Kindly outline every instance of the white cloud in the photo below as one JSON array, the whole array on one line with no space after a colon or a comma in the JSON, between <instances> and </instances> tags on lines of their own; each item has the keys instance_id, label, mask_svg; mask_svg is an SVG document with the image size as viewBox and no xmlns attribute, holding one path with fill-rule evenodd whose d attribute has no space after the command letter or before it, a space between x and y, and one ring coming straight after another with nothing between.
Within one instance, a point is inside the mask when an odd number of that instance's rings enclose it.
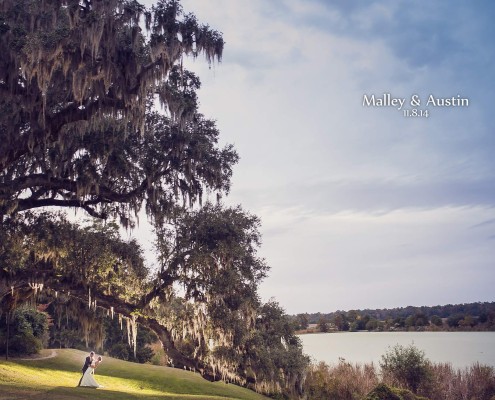
<instances>
[{"instance_id":1,"label":"white cloud","mask_svg":"<svg viewBox=\"0 0 495 400\"><path fill-rule=\"evenodd\" d=\"M487 44L481 34L485 28L467 28L473 24L461 17L475 12L474 6L464 10L450 10L447 3L407 8L390 1L376 1L371 4L298 0L268 2L260 0L182 0L185 9L224 33L226 45L223 63L211 69L200 59L188 64L204 81L199 94L203 113L217 120L223 142L234 143L242 158L234 172L233 189L229 202L239 204L262 217L264 238L262 250L273 270L261 289L265 299L273 295L292 312L489 300L494 282L492 269L494 227L490 224L478 229L467 228L493 218L495 186L492 125L487 93L493 92L493 77L488 61L493 60L493 44ZM386 92L409 99L411 95L470 96L470 108L431 109L429 118L406 118L394 108L363 108L362 97L365 93L382 94ZM470 41L477 44L465 49Z\"/></svg>"},{"instance_id":2,"label":"white cloud","mask_svg":"<svg viewBox=\"0 0 495 400\"><path fill-rule=\"evenodd\" d=\"M495 280L492 273L493 241L489 238L495 231L495 226L488 224L473 229L472 224L482 222L493 216L494 208L443 207L429 210L405 209L383 214L344 212L333 214L310 214L305 210L290 209L284 210L263 210L262 215L265 228L264 253L269 263L276 266L263 288L264 296L276 295L291 312L318 311L357 308L415 305L433 305L452 301L453 292L458 302L490 300L492 286Z\"/></svg>"}]
</instances>

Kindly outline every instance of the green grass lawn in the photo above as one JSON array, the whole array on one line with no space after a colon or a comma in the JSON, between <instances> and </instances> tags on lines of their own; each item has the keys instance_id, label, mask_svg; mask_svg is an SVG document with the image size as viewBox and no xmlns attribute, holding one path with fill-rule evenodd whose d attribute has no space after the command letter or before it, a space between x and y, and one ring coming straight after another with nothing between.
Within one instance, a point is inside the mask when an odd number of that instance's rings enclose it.
<instances>
[{"instance_id":1,"label":"green grass lawn","mask_svg":"<svg viewBox=\"0 0 495 400\"><path fill-rule=\"evenodd\" d=\"M81 368L87 353L77 350L63 349L57 350L57 356L52 358L33 360L0 360L0 400L15 399L48 399L52 400L85 399L117 399L121 400L136 399L152 400L157 399L178 399L183 400L212 399L234 399L261 400L267 398L253 392L234 385L221 382L212 383L205 380L198 374L172 368L132 363L106 357L96 372L95 379L105 388L97 389L76 387L81 376ZM41 355L47 355L52 352L45 350Z\"/></svg>"}]
</instances>

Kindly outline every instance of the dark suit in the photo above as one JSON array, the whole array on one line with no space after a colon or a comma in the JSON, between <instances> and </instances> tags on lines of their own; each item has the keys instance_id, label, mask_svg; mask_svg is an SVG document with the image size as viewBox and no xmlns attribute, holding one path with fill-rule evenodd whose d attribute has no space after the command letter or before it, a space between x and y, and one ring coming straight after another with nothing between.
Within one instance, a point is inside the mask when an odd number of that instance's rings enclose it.
<instances>
[{"instance_id":1,"label":"dark suit","mask_svg":"<svg viewBox=\"0 0 495 400\"><path fill-rule=\"evenodd\" d=\"M90 356L87 356L85 360L85 362L82 369L82 373L84 374L89 367L91 365L92 361Z\"/></svg>"},{"instance_id":2,"label":"dark suit","mask_svg":"<svg viewBox=\"0 0 495 400\"><path fill-rule=\"evenodd\" d=\"M91 364L92 362L91 356L87 356L85 360L85 362L82 368L82 375L79 382L78 386L80 386L80 384L84 375L84 374Z\"/></svg>"}]
</instances>

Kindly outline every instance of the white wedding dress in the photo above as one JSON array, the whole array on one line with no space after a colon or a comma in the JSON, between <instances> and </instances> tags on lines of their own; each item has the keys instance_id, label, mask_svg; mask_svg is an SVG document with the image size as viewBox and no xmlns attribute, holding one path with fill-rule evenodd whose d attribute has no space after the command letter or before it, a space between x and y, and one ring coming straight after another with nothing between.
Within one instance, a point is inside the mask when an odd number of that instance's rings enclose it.
<instances>
[{"instance_id":1,"label":"white wedding dress","mask_svg":"<svg viewBox=\"0 0 495 400\"><path fill-rule=\"evenodd\" d=\"M93 369L95 365L94 363L89 367L88 367L84 374L80 384L81 388L82 387L103 388L103 386L97 383L94 377L93 370Z\"/></svg>"}]
</instances>

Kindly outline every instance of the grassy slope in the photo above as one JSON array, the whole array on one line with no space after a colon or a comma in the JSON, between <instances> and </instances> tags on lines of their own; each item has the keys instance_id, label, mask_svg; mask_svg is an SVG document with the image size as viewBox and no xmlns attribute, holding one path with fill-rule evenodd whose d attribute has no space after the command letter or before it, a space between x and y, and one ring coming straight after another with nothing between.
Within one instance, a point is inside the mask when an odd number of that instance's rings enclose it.
<instances>
[{"instance_id":1,"label":"grassy slope","mask_svg":"<svg viewBox=\"0 0 495 400\"><path fill-rule=\"evenodd\" d=\"M157 399L178 399L182 400L215 399L224 399L261 400L266 398L248 390L233 385L220 382L212 383L205 380L198 374L170 368L132 363L105 357L101 366L97 369L95 377L98 383L105 385L103 389L80 388L76 387L81 375L80 369L87 354L81 351L64 349L57 351L57 356L53 358L34 360L18 360L10 361L0 360L0 400L15 399L51 399L55 400L80 399L117 399L121 400L136 399L152 400ZM47 350L44 355L51 354Z\"/></svg>"}]
</instances>

